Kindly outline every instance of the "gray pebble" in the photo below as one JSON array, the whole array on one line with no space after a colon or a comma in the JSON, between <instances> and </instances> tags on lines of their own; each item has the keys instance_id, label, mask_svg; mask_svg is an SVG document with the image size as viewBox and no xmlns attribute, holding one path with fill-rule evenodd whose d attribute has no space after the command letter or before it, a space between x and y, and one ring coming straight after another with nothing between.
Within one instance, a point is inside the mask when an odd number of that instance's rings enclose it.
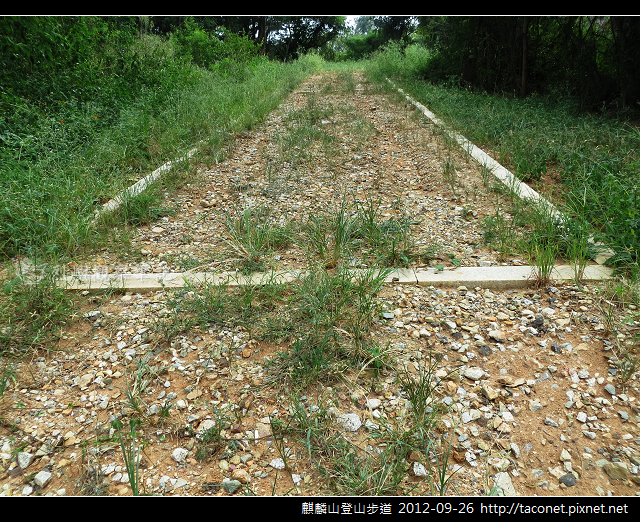
<instances>
[{"instance_id":1,"label":"gray pebble","mask_svg":"<svg viewBox=\"0 0 640 522\"><path fill-rule=\"evenodd\" d=\"M546 370L541 373L536 382L540 383L548 380L551 379L551 375L549 371L547 370Z\"/></svg>"},{"instance_id":2,"label":"gray pebble","mask_svg":"<svg viewBox=\"0 0 640 522\"><path fill-rule=\"evenodd\" d=\"M559 478L560 483L570 487L575 485L576 482L575 477L572 473L569 473L564 475Z\"/></svg>"},{"instance_id":3,"label":"gray pebble","mask_svg":"<svg viewBox=\"0 0 640 522\"><path fill-rule=\"evenodd\" d=\"M241 486L241 483L237 480L231 480L227 478L225 478L222 482L223 487L227 493L232 494Z\"/></svg>"}]
</instances>

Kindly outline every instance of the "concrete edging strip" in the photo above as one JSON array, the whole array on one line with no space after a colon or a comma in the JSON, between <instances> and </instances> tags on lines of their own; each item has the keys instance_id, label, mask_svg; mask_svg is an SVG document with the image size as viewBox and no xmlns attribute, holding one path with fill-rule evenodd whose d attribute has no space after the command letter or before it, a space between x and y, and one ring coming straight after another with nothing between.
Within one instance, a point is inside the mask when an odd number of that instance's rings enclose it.
<instances>
[{"instance_id":1,"label":"concrete edging strip","mask_svg":"<svg viewBox=\"0 0 640 522\"><path fill-rule=\"evenodd\" d=\"M387 78L388 82L411 103L435 124L439 126L481 165L486 168L508 188L521 198L538 203L548 211L550 216L554 216L557 221L561 223L565 221L566 217L551 203L530 187L516 178L513 174L481 149L461 135L448 128L446 124L426 107L411 97ZM614 255L613 251L594 242L593 238L589 238L589 242L602 248L596 258L597 264L602 264L609 258Z\"/></svg>"},{"instance_id":2,"label":"concrete edging strip","mask_svg":"<svg viewBox=\"0 0 640 522\"><path fill-rule=\"evenodd\" d=\"M529 186L519 180L508 170L481 149L461 135L449 129L443 121L438 118L422 104L415 100L387 78L387 81L402 94L416 107L422 111L424 115L430 119L433 123L438 125L466 151L483 166L485 167L506 186L515 192L520 198L534 201L544 206L553 215L561 221L565 219L562 213L557 208Z\"/></svg>"},{"instance_id":3,"label":"concrete edging strip","mask_svg":"<svg viewBox=\"0 0 640 522\"><path fill-rule=\"evenodd\" d=\"M135 291L139 292L181 288L187 286L200 287L206 284L221 284L232 286L251 284L255 285L293 282L305 272L289 272L261 274L260 273L244 276L232 272L216 273L196 273L130 274L93 274L66 276L59 279L57 284L62 288L72 291L103 291L108 290ZM526 266L509 266L507 267L461 267L439 271L435 269L397 269L389 273L385 280L385 284L416 284L424 286L445 287L457 287L462 285L471 288L477 287L498 290L529 288L536 275L536 267ZM612 276L612 269L598 265L588 265L581 280L586 282L607 279ZM575 267L564 265L555 267L552 274L552 280L561 281L571 281L575 279Z\"/></svg>"},{"instance_id":4,"label":"concrete edging strip","mask_svg":"<svg viewBox=\"0 0 640 522\"><path fill-rule=\"evenodd\" d=\"M103 205L100 209L96 210L92 223L95 224L103 214L116 210L126 201L126 199L137 195L144 191L149 185L161 177L165 172L170 170L175 164L190 159L198 150L197 146L190 150L182 157L164 164L125 190L120 194Z\"/></svg>"}]
</instances>

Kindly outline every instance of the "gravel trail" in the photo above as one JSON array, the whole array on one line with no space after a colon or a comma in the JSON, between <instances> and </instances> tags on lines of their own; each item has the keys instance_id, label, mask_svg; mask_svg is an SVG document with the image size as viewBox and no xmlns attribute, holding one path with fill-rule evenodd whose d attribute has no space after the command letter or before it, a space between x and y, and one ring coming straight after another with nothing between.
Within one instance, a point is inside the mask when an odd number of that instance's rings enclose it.
<instances>
[{"instance_id":1,"label":"gravel trail","mask_svg":"<svg viewBox=\"0 0 640 522\"><path fill-rule=\"evenodd\" d=\"M298 399L308 412L326 408L336 434L364 454L382 453L381 425L403 426L410 404L401 376L417 379L434 359L435 399L449 408L440 425L450 441L447 493L463 495L637 495L639 486L640 444L637 374L625 375L619 363L619 346L631 349L639 326L633 305L616 305L617 333L602 312L604 290L596 285L554 284L545 288L496 291L483 288L443 288L394 284L385 285L376 297L383 310L369 334L381 346L389 346L389 363L376 375L355 369L332 386L312 386ZM19 367L17 384L4 394L0 415L0 495L131 495L125 463L111 421L120 418L127 433L134 404L142 421L136 432L138 448L142 444L139 485L142 492L167 495L317 495L338 493L294 438L273 437L274 422L290 423L286 391L270 385L265 360L292 346L254 339L245 327L229 328L216 323L182 332L163 343L159 326L176 321L174 296L169 292L87 294L81 318L63 334L58 350L36 356ZM411 262L413 268L527 264L520 256L503 256L484 245L483 219L500 207L508 208L500 193L487 190L479 168L446 143L437 129L396 96L380 91L360 77L321 74L307 80L259 127L238 137L224 160L210 167L201 166L198 178L166 199L175 212L137 230L129 252L106 251L67 267L83 273L157 273L193 270L234 271L241 257L229 244L227 221L249 208L268 208L273 223L297 223L349 203L377 202L382 219L409 217L415 246L433 254ZM436 492L426 475L432 461L420 450L409 452L397 494L429 495ZM273 270L305 269L308 255L296 242L260 261ZM218 448L202 438L217 432ZM367 260L355 257L353 266L366 266Z\"/></svg>"}]
</instances>

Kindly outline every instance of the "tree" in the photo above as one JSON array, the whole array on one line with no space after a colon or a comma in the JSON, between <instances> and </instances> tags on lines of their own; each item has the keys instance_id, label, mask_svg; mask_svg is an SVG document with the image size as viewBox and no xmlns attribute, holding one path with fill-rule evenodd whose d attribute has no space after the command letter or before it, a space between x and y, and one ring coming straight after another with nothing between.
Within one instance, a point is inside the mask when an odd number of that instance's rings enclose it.
<instances>
[{"instance_id":1,"label":"tree","mask_svg":"<svg viewBox=\"0 0 640 522\"><path fill-rule=\"evenodd\" d=\"M295 59L309 50L323 48L331 41L339 36L345 29L346 16L295 17L272 17L277 21L281 22L280 30L273 30L268 45L269 56L283 60Z\"/></svg>"},{"instance_id":2,"label":"tree","mask_svg":"<svg viewBox=\"0 0 640 522\"><path fill-rule=\"evenodd\" d=\"M640 97L640 17L573 16L553 17L536 16L532 17L420 17L419 30L424 42L436 53L428 76L433 80L457 77L463 84L491 92L505 92L524 96L530 93L569 95L580 100L584 108L593 110L601 108L605 104L627 109L636 106Z\"/></svg>"},{"instance_id":3,"label":"tree","mask_svg":"<svg viewBox=\"0 0 640 522\"><path fill-rule=\"evenodd\" d=\"M354 32L358 35L366 35L374 29L374 16L360 16L355 19L355 28Z\"/></svg>"}]
</instances>

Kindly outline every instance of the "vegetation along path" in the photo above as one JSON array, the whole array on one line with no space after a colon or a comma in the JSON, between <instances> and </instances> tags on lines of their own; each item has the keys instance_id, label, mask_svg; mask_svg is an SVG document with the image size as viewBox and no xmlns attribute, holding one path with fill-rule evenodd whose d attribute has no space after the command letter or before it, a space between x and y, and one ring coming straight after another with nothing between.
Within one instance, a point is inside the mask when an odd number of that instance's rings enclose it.
<instances>
[{"instance_id":1,"label":"vegetation along path","mask_svg":"<svg viewBox=\"0 0 640 522\"><path fill-rule=\"evenodd\" d=\"M77 322L66 328L56 350L13 367L14 381L3 380L0 441L0 493L4 495L52 494L309 495L490 495L635 495L640 483L639 419L633 312L635 308L604 283L560 282L549 278L548 263L573 261L578 277L584 258L546 259L541 243L532 242L534 215L400 95L368 82L362 74L347 71L317 74L299 86L262 126L238 136L226 160L200 169L198 177L167 198L155 222L137 228L128 252L116 248L66 266L66 274L196 273L226 274L197 285L146 291L83 292L87 300ZM538 267L527 288L501 289L410 284L388 277L387 268L441 273L461 267L530 265ZM499 249L507 234L520 237L521 249ZM260 274L247 285L220 285L249 274ZM283 271L293 274L286 284L274 276Z\"/></svg>"}]
</instances>

